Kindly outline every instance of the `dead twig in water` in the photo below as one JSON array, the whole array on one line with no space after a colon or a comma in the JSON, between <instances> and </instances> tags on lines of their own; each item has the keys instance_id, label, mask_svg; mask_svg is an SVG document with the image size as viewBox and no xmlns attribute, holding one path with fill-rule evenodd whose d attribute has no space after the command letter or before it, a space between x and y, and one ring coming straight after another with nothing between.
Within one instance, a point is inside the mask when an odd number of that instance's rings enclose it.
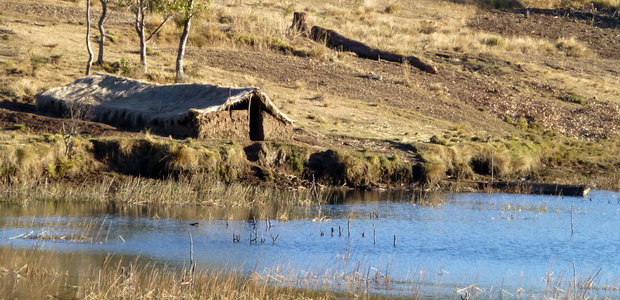
<instances>
[{"instance_id":1,"label":"dead twig in water","mask_svg":"<svg viewBox=\"0 0 620 300\"><path fill-rule=\"evenodd\" d=\"M195 263L193 257L193 240L191 232L188 229L188 233L190 241L190 253L189 251L190 257L190 264L188 272L189 276L188 280L181 283L181 285L190 285L190 287L193 285L195 268Z\"/></svg>"},{"instance_id":2,"label":"dead twig in water","mask_svg":"<svg viewBox=\"0 0 620 300\"><path fill-rule=\"evenodd\" d=\"M371 224L373 225L373 245L376 245L376 231L375 224Z\"/></svg>"},{"instance_id":3,"label":"dead twig in water","mask_svg":"<svg viewBox=\"0 0 620 300\"><path fill-rule=\"evenodd\" d=\"M272 244L275 244L279 236L279 234L274 237L275 236L271 235L272 240Z\"/></svg>"},{"instance_id":4,"label":"dead twig in water","mask_svg":"<svg viewBox=\"0 0 620 300\"><path fill-rule=\"evenodd\" d=\"M573 219L574 203L574 197L571 202L571 219L570 217L571 223L571 235L575 234L574 233L574 226Z\"/></svg>"},{"instance_id":5,"label":"dead twig in water","mask_svg":"<svg viewBox=\"0 0 620 300\"><path fill-rule=\"evenodd\" d=\"M348 237L350 237L350 224L351 220L350 219L346 220L348 221L347 224L347 229Z\"/></svg>"}]
</instances>

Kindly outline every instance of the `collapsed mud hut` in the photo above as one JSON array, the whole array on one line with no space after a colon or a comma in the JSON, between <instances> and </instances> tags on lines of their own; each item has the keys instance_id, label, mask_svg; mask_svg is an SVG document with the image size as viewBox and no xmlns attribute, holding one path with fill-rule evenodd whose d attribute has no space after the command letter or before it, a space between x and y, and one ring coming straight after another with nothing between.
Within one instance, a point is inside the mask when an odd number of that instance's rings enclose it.
<instances>
[{"instance_id":1,"label":"collapsed mud hut","mask_svg":"<svg viewBox=\"0 0 620 300\"><path fill-rule=\"evenodd\" d=\"M66 86L49 89L36 95L36 108L43 112L59 113L69 117L79 117L132 130L150 130L151 132L178 137L207 138L227 138L245 140L286 140L292 137L293 130L292 121L275 107L267 95L257 88L236 88L205 84L184 84L162 85L100 73L83 77Z\"/></svg>"}]
</instances>

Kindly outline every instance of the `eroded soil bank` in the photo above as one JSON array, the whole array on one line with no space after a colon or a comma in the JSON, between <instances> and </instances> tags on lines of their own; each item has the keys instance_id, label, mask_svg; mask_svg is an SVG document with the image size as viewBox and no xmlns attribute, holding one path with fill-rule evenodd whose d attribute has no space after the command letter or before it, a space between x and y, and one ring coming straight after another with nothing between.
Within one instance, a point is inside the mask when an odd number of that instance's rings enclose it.
<instances>
[{"instance_id":1,"label":"eroded soil bank","mask_svg":"<svg viewBox=\"0 0 620 300\"><path fill-rule=\"evenodd\" d=\"M323 135L298 128L291 142L238 142L234 140L181 140L144 133L124 131L107 125L78 120L79 134L75 136L63 135L63 127L70 126L71 120L36 114L30 104L3 102L1 125L5 130L2 143L3 157L0 170L7 183L51 181L86 182L97 183L113 175L124 181L133 178L148 178L167 180L198 176L229 183L238 182L292 189L305 189L319 187L343 187L357 189L370 189L383 188L472 190L480 188L472 181L501 180L525 180L571 184L586 184L608 189L617 189L618 178L613 173L614 160L608 160L610 168L601 168L601 164L616 146L614 141L572 143L571 147L557 141L558 137L553 135L534 136L530 135L504 137L482 136L467 136L456 129L441 136L435 136L427 143L407 143L369 139L361 139L332 135Z\"/></svg>"}]
</instances>

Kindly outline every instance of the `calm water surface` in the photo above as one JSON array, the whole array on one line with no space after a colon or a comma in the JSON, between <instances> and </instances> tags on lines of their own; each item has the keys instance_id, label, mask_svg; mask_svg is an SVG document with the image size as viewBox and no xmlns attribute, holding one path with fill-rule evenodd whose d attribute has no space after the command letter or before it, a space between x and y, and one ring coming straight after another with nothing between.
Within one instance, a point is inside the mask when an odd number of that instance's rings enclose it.
<instances>
[{"instance_id":1,"label":"calm water surface","mask_svg":"<svg viewBox=\"0 0 620 300\"><path fill-rule=\"evenodd\" d=\"M189 232L193 236L194 257L200 267L218 266L257 273L277 284L293 284L341 290L353 287L380 293L406 295L413 293L434 297L463 293L465 289L485 297L526 297L541 298L560 287L567 288L569 281L586 282L592 276L593 286L586 292L591 296L619 298L620 260L616 257L620 250L620 194L604 191L593 191L589 198L475 193L455 194L361 193L342 195L331 204L310 208L300 208L287 215L275 209L263 210L231 210L203 207L150 208L138 206L121 207L39 204L24 207L4 205L0 208L0 246L19 248L37 247L67 252L114 253L125 255L139 255L143 258L180 266L189 260ZM82 243L31 239L43 235L66 235L72 233L94 239L94 243Z\"/></svg>"}]
</instances>

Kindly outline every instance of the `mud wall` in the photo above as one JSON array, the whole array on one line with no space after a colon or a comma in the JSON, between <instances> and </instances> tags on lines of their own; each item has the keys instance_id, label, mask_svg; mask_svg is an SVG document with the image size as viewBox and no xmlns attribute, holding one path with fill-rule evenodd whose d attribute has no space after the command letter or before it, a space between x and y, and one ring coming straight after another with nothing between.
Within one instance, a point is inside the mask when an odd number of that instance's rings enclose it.
<instances>
[{"instance_id":1,"label":"mud wall","mask_svg":"<svg viewBox=\"0 0 620 300\"><path fill-rule=\"evenodd\" d=\"M170 135L174 137L181 138L190 137L194 138L198 136L199 132L199 124L197 120L195 115L189 114L189 115L179 120L170 120L162 122L152 121L150 124L151 129L156 133L164 135Z\"/></svg>"},{"instance_id":2,"label":"mud wall","mask_svg":"<svg viewBox=\"0 0 620 300\"><path fill-rule=\"evenodd\" d=\"M247 110L231 110L201 115L196 117L197 129L197 133L195 137L202 139L215 138L222 138L239 140L243 141L250 140L250 125ZM291 140L293 133L292 125L278 120L268 113L261 111L263 122L262 124L265 135L265 140L278 141L282 141Z\"/></svg>"},{"instance_id":3,"label":"mud wall","mask_svg":"<svg viewBox=\"0 0 620 300\"><path fill-rule=\"evenodd\" d=\"M264 129L265 139L271 141L288 141L292 140L293 134L293 125L276 119L270 114L263 111L263 123Z\"/></svg>"},{"instance_id":4,"label":"mud wall","mask_svg":"<svg viewBox=\"0 0 620 300\"><path fill-rule=\"evenodd\" d=\"M200 139L219 138L223 138L239 140L249 140L249 123L247 110L231 110L227 111L224 111L206 114L198 115L196 119L198 131L196 137Z\"/></svg>"}]
</instances>

